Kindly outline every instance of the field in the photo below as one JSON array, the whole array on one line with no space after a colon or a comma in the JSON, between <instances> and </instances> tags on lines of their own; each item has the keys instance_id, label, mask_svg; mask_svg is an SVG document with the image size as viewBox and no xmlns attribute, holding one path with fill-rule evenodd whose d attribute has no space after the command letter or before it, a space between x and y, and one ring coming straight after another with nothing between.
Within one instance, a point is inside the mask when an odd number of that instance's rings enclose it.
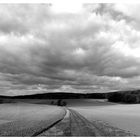
<instances>
[{"instance_id":1,"label":"field","mask_svg":"<svg viewBox=\"0 0 140 140\"><path fill-rule=\"evenodd\" d=\"M110 124L112 126L120 128L131 132L137 135L140 135L140 104L120 104L110 103L103 100L99 100L90 99L86 100L67 100L69 107L77 111L86 118L91 121L96 120L101 120L105 122Z\"/></svg>"},{"instance_id":2,"label":"field","mask_svg":"<svg viewBox=\"0 0 140 140\"><path fill-rule=\"evenodd\" d=\"M57 121L62 120L65 115L65 110L62 108L55 106L43 105L37 104L19 103L13 103L11 104L0 104L0 136L32 136L40 131L41 131Z\"/></svg>"},{"instance_id":3,"label":"field","mask_svg":"<svg viewBox=\"0 0 140 140\"><path fill-rule=\"evenodd\" d=\"M67 102L68 109L71 109L76 111L81 114L76 114L73 116L78 116L77 118L72 116L70 120L69 119L62 121L65 116L66 112L64 108L53 105L50 104L52 100L49 100L29 99L25 100L24 99L15 101L18 103L8 103L0 104L0 136L35 136L40 135L44 131L45 136L49 136L48 132L51 132L51 135L58 135L54 131L58 130L58 134L59 136L62 132L64 137L65 133L68 136L75 135L75 136L84 134L86 137L85 128L82 131L82 126L85 126L90 123L87 122L88 119L94 125L90 126L93 128L95 124L105 130L107 136L111 136L122 135L126 136L127 134L123 131L121 129L136 135L140 135L140 104L119 104L108 102L102 99L68 99L62 100ZM77 125L81 126L82 133L77 131ZM53 125L52 129L54 133L45 129L49 127ZM58 126L53 124L59 121ZM74 133L73 131L69 132L71 126L71 130L75 129ZM109 135L109 131L107 129L111 129L111 133ZM89 130L86 134L92 134ZM84 116L85 119L81 117ZM81 118L81 120L77 119ZM113 126L112 128L109 126ZM71 125L70 121L71 119ZM100 134L103 135L105 134Z\"/></svg>"}]
</instances>

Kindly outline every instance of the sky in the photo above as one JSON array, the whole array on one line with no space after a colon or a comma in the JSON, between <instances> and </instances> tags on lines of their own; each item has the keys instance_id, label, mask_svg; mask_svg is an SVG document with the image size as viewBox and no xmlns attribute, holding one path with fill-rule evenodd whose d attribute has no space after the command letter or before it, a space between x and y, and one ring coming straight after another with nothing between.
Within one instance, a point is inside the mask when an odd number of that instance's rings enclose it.
<instances>
[{"instance_id":1,"label":"sky","mask_svg":"<svg viewBox=\"0 0 140 140\"><path fill-rule=\"evenodd\" d=\"M66 3L44 4L0 4L0 95L18 95L48 92L80 92L84 93L101 92L106 92L119 90L140 89L140 17L139 12L140 8L140 4L100 3L85 4L76 3L70 4L72 3Z\"/></svg>"}]
</instances>

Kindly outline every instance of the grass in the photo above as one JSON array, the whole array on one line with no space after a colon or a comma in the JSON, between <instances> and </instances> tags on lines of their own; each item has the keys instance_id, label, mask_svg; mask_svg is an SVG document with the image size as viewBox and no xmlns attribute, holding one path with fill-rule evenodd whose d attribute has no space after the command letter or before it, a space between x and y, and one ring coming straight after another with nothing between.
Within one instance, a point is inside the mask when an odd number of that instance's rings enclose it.
<instances>
[{"instance_id":1,"label":"grass","mask_svg":"<svg viewBox=\"0 0 140 140\"><path fill-rule=\"evenodd\" d=\"M104 101L103 102L99 100L85 101L86 102L84 106L84 102L78 102L78 99L77 101L75 106L73 105L73 101L69 101L69 107L77 111L81 114L86 118L91 121L97 120L98 121L102 120L102 121L107 123L111 125L112 126L128 131L129 131L132 133L140 136L140 104L135 104L131 105L125 104L120 104L112 103Z\"/></svg>"},{"instance_id":2,"label":"grass","mask_svg":"<svg viewBox=\"0 0 140 140\"><path fill-rule=\"evenodd\" d=\"M27 104L23 104L17 103L19 104L4 104L0 105L0 120L4 122L0 124L0 136L31 136L35 134L35 133L47 128L55 122L63 118L65 114L65 112L62 108L54 106L44 105Z\"/></svg>"}]
</instances>

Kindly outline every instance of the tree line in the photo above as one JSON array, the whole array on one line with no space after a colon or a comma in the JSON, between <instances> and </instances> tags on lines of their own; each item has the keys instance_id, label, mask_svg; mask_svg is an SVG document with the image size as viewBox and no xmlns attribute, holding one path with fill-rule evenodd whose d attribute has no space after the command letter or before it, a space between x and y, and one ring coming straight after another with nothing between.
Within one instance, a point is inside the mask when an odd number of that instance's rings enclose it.
<instances>
[{"instance_id":1,"label":"tree line","mask_svg":"<svg viewBox=\"0 0 140 140\"><path fill-rule=\"evenodd\" d=\"M140 92L136 91L138 92L134 91L127 91L125 92L120 92L108 93L106 97L108 100L108 101L113 102L127 103L131 104L132 103L140 103Z\"/></svg>"}]
</instances>

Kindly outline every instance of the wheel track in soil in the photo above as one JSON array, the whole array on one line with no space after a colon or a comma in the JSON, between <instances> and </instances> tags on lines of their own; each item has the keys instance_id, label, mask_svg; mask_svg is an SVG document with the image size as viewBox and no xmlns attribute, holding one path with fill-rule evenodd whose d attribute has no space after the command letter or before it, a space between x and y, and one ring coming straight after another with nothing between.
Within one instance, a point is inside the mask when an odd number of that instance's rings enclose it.
<instances>
[{"instance_id":1,"label":"wheel track in soil","mask_svg":"<svg viewBox=\"0 0 140 140\"><path fill-rule=\"evenodd\" d=\"M77 112L71 109L66 109L69 113L69 117L64 118L64 119L53 126L48 130L38 135L35 136L73 136L82 137L80 136L86 137L95 136L93 137L100 136L105 136L105 134L99 130L89 121L80 114Z\"/></svg>"},{"instance_id":2,"label":"wheel track in soil","mask_svg":"<svg viewBox=\"0 0 140 140\"><path fill-rule=\"evenodd\" d=\"M38 135L39 136L52 136L52 137L56 136L67 137L65 136L74 137L72 136L81 137L99 137L122 136L137 136L133 134L124 130L122 130L118 128L112 127L114 126L105 125L104 122L100 123L97 122L99 121L93 120L95 121L91 122L88 120L86 118L76 111L72 109L66 108L64 108L67 113L66 114L63 120L60 121L54 125L49 129Z\"/></svg>"},{"instance_id":3,"label":"wheel track in soil","mask_svg":"<svg viewBox=\"0 0 140 140\"><path fill-rule=\"evenodd\" d=\"M80 125L78 126L80 127L75 127L71 130L74 131L71 133L75 136L103 136L107 135L103 132L102 132L97 128L89 121L79 113L78 112L71 109L69 109L70 111L71 118L70 116L70 118L74 120L72 123ZM76 134L75 132L76 130Z\"/></svg>"}]
</instances>

